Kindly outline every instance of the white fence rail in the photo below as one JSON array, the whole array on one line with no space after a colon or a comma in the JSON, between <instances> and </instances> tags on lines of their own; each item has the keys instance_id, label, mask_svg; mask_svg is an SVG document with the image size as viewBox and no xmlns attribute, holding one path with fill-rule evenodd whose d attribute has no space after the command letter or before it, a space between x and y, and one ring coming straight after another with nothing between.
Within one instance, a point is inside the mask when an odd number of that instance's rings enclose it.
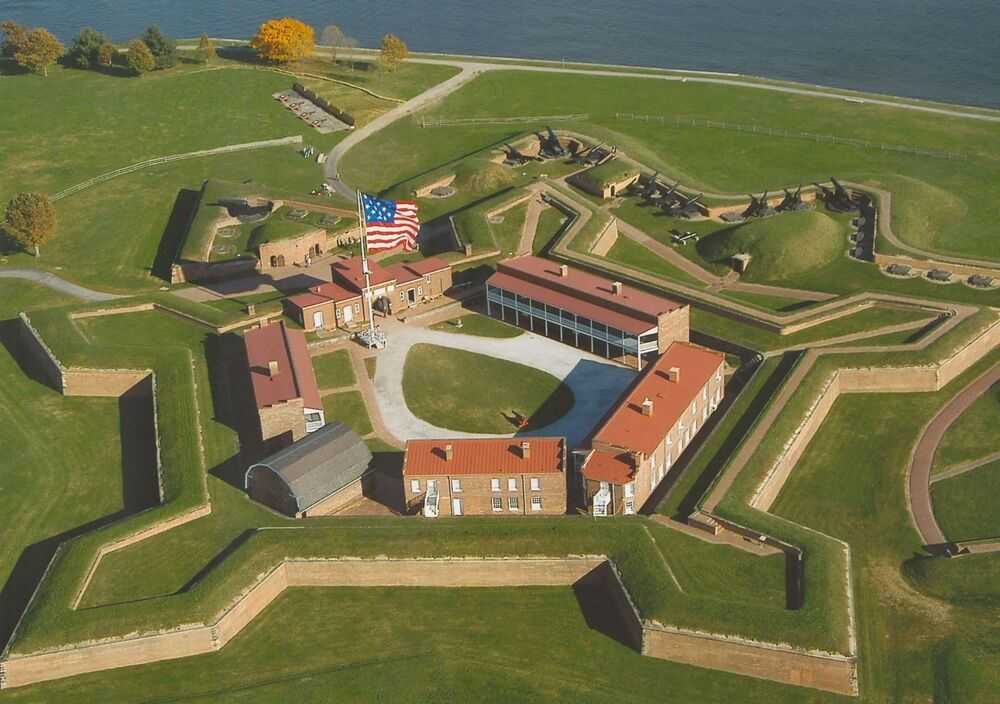
<instances>
[{"instance_id":1,"label":"white fence rail","mask_svg":"<svg viewBox=\"0 0 1000 704\"><path fill-rule=\"evenodd\" d=\"M82 182L56 193L51 197L51 201L57 201L91 187L118 177L146 168L176 161L250 150L301 143L303 139L301 135L284 138L232 145L210 149L180 154L170 155L147 160L105 173Z\"/></svg>"},{"instance_id":2,"label":"white fence rail","mask_svg":"<svg viewBox=\"0 0 1000 704\"><path fill-rule=\"evenodd\" d=\"M440 119L421 118L421 126L425 128L456 126L494 125L531 123L548 122L573 121L585 120L589 118L589 114L572 114L568 115L528 116L495 117Z\"/></svg>"},{"instance_id":3,"label":"white fence rail","mask_svg":"<svg viewBox=\"0 0 1000 704\"><path fill-rule=\"evenodd\" d=\"M966 154L921 149L909 146L874 142L866 140L756 125L748 125L730 122L690 118L643 115L629 112L615 112L616 120L638 121L679 128L684 127L720 129L774 137L806 140L821 143L841 144L868 149L897 152L920 156L953 160L964 160L968 158Z\"/></svg>"}]
</instances>

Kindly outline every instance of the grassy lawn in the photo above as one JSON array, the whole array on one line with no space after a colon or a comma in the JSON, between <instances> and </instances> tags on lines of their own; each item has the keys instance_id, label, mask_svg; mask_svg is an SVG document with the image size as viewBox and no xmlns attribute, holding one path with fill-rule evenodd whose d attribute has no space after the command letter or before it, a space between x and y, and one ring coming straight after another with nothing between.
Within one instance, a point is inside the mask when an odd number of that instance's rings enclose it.
<instances>
[{"instance_id":1,"label":"grassy lawn","mask_svg":"<svg viewBox=\"0 0 1000 704\"><path fill-rule=\"evenodd\" d=\"M356 431L359 435L364 436L372 433L373 429L364 400L360 392L356 391L348 391L324 396L323 403L327 423L335 421L342 422Z\"/></svg>"},{"instance_id":2,"label":"grassy lawn","mask_svg":"<svg viewBox=\"0 0 1000 704\"><path fill-rule=\"evenodd\" d=\"M998 429L1000 422L1000 384L996 384L979 398L947 429L938 448L934 461L933 472L939 472L953 464L976 459L1000 450L998 439Z\"/></svg>"},{"instance_id":3,"label":"grassy lawn","mask_svg":"<svg viewBox=\"0 0 1000 704\"><path fill-rule=\"evenodd\" d=\"M480 314L473 313L462 316L453 320L444 321L433 325L431 329L447 332L464 334L484 337L503 338L510 338L517 337L523 334L523 330L519 328ZM455 325L456 321L461 322L462 326L460 328Z\"/></svg>"},{"instance_id":4,"label":"grassy lawn","mask_svg":"<svg viewBox=\"0 0 1000 704\"><path fill-rule=\"evenodd\" d=\"M982 538L1000 537L1000 513L996 499L1000 488L1000 460L953 477L932 484L932 496L935 516L948 539L954 541Z\"/></svg>"},{"instance_id":5,"label":"grassy lawn","mask_svg":"<svg viewBox=\"0 0 1000 704\"><path fill-rule=\"evenodd\" d=\"M18 350L16 312L70 303L71 299L32 283L6 279L0 281L0 428L0 443L5 449L0 476L0 511L5 518L0 523L0 639L5 639L62 536L94 526L126 509L134 511L137 507L125 501L132 471L140 475L144 468L123 463L118 400L106 398L66 398L41 381L34 371L29 375L20 363L31 364Z\"/></svg>"},{"instance_id":6,"label":"grassy lawn","mask_svg":"<svg viewBox=\"0 0 1000 704\"><path fill-rule=\"evenodd\" d=\"M357 381L352 365L350 355L347 350L338 350L334 352L312 357L312 361L318 384L320 389L334 388L355 385Z\"/></svg>"},{"instance_id":7,"label":"grassy lawn","mask_svg":"<svg viewBox=\"0 0 1000 704\"><path fill-rule=\"evenodd\" d=\"M989 702L997 685L1000 644L981 601L954 601L951 608L911 587L900 568L923 550L907 513L904 475L909 453L924 423L966 382L992 361L988 359L936 394L846 395L837 402L771 510L778 515L846 540L852 546L859 628L862 691L870 701L907 701L930 700L932 691L940 701ZM740 494L759 477L760 464L753 462L754 471L730 496ZM786 438L787 423L775 429L774 442L780 444ZM948 569L976 571L976 563L966 562ZM790 410L788 422L799 422ZM822 380L823 376L818 370L811 377ZM802 402L808 402L809 393L803 391ZM774 450L762 449L765 458ZM755 513L746 508L740 515Z\"/></svg>"},{"instance_id":8,"label":"grassy lawn","mask_svg":"<svg viewBox=\"0 0 1000 704\"><path fill-rule=\"evenodd\" d=\"M511 417L513 413L529 418L530 428L541 428L562 417L573 404L573 394L561 381L546 373L523 365L474 353L431 345L419 344L410 349L404 370L403 389L407 405L416 416L439 427L474 433L511 433L518 429Z\"/></svg>"},{"instance_id":9,"label":"grassy lawn","mask_svg":"<svg viewBox=\"0 0 1000 704\"><path fill-rule=\"evenodd\" d=\"M532 243L532 254L537 256L541 254L560 231L569 218L560 210L551 206L542 209Z\"/></svg>"},{"instance_id":10,"label":"grassy lawn","mask_svg":"<svg viewBox=\"0 0 1000 704\"><path fill-rule=\"evenodd\" d=\"M614 262L637 269L644 272L701 288L703 286L701 282L642 245L624 236L619 236L615 243L607 253L606 258Z\"/></svg>"},{"instance_id":11,"label":"grassy lawn","mask_svg":"<svg viewBox=\"0 0 1000 704\"><path fill-rule=\"evenodd\" d=\"M713 193L747 193L828 179L832 173L843 179L897 187L899 193L892 203L900 237L956 254L996 256L992 233L993 198L988 187L1000 170L994 157L1000 126L883 107L734 87L590 76L565 76L499 71L482 75L426 112L429 117L472 117L588 113L588 121L558 125L615 144L669 179L680 179L686 187ZM350 183L373 189L397 182L401 173L414 175L507 137L509 126L487 125L449 129L449 140L419 139L419 118L409 118L390 127L349 154L341 170ZM633 109L646 114L760 125L829 134L848 134L863 139L940 150L954 150L970 155L969 161L952 161L722 130L677 128L655 122L617 120L614 112ZM943 202L949 204L945 212L929 219L924 216ZM414 144L412 149L392 151L392 144ZM945 198L927 198L925 185Z\"/></svg>"},{"instance_id":12,"label":"grassy lawn","mask_svg":"<svg viewBox=\"0 0 1000 704\"><path fill-rule=\"evenodd\" d=\"M665 685L675 696L702 700L778 704L803 704L820 700L807 690L642 657L619 641L621 634L600 607L601 593L592 589L530 587L517 589L342 588L289 590L225 649L215 654L78 677L7 692L10 702L71 699L79 703L112 701L285 702L291 687L301 702L329 701L330 691L337 691L337 702L422 702L451 700L457 693L470 702L604 702L622 693L606 677L609 669L627 676L629 702L660 702ZM400 613L421 613L425 618L400 621ZM316 647L319 642L350 647ZM823 701L841 701L825 695Z\"/></svg>"},{"instance_id":13,"label":"grassy lawn","mask_svg":"<svg viewBox=\"0 0 1000 704\"><path fill-rule=\"evenodd\" d=\"M823 340L928 318L930 313L920 310L875 306L790 335L781 335L693 306L691 312L691 328L700 332L762 351L798 346L804 346ZM906 336L913 336L915 331L909 331ZM866 340L855 344L868 344Z\"/></svg>"},{"instance_id":14,"label":"grassy lawn","mask_svg":"<svg viewBox=\"0 0 1000 704\"><path fill-rule=\"evenodd\" d=\"M527 205L514 207L501 214L503 221L499 223L489 223L493 235L493 239L501 253L504 257L516 254L519 246L527 214Z\"/></svg>"}]
</instances>

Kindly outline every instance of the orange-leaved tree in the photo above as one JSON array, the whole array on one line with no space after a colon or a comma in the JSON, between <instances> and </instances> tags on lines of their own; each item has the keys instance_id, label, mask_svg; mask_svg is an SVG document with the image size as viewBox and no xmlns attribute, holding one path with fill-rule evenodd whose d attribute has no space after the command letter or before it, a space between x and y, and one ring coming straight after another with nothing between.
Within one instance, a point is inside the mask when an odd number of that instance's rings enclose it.
<instances>
[{"instance_id":1,"label":"orange-leaved tree","mask_svg":"<svg viewBox=\"0 0 1000 704\"><path fill-rule=\"evenodd\" d=\"M315 43L315 34L312 27L296 19L287 17L280 19L272 19L263 23L251 41L250 46L257 51L260 57L265 60L278 63L283 63L298 60L312 53Z\"/></svg>"}]
</instances>

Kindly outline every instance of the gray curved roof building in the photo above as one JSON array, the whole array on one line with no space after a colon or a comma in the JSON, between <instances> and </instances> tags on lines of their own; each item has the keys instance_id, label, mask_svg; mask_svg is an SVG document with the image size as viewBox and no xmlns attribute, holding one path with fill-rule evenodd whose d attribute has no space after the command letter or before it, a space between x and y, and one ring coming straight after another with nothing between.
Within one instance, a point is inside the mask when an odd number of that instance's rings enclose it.
<instances>
[{"instance_id":1,"label":"gray curved roof building","mask_svg":"<svg viewBox=\"0 0 1000 704\"><path fill-rule=\"evenodd\" d=\"M372 455L366 444L357 433L345 425L335 422L327 425L249 467L245 476L245 487L251 498L287 515L301 517L311 509L359 481L369 468Z\"/></svg>"}]
</instances>

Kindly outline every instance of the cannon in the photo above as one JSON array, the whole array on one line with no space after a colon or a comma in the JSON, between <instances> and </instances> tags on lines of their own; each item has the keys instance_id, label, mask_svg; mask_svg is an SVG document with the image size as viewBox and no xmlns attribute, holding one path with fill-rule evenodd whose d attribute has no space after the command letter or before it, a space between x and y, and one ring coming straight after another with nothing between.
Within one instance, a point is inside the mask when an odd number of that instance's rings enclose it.
<instances>
[{"instance_id":1,"label":"cannon","mask_svg":"<svg viewBox=\"0 0 1000 704\"><path fill-rule=\"evenodd\" d=\"M702 214L703 205L700 201L703 193L690 197L678 192L676 184L669 192L662 197L660 207L665 214L672 217L683 217L688 218L697 216Z\"/></svg>"},{"instance_id":2,"label":"cannon","mask_svg":"<svg viewBox=\"0 0 1000 704\"><path fill-rule=\"evenodd\" d=\"M644 184L640 186L638 181L636 184L636 194L645 202L649 202L662 196L662 192L661 187L657 180L658 176L658 172L654 172L652 176L647 179Z\"/></svg>"},{"instance_id":3,"label":"cannon","mask_svg":"<svg viewBox=\"0 0 1000 704\"><path fill-rule=\"evenodd\" d=\"M505 144L505 153L504 164L511 166L521 166L535 159L522 153L517 149L508 143L509 144Z\"/></svg>"},{"instance_id":4,"label":"cannon","mask_svg":"<svg viewBox=\"0 0 1000 704\"><path fill-rule=\"evenodd\" d=\"M743 219L747 219L757 217L767 217L775 214L775 209L769 204L767 200L769 193L765 192L758 198L752 194L748 194L751 200L749 205L742 214Z\"/></svg>"},{"instance_id":5,"label":"cannon","mask_svg":"<svg viewBox=\"0 0 1000 704\"><path fill-rule=\"evenodd\" d=\"M783 189L784 193L784 198L776 208L777 212L796 211L805 209L808 207L803 201L801 196L802 186L801 183L793 193L788 189Z\"/></svg>"},{"instance_id":6,"label":"cannon","mask_svg":"<svg viewBox=\"0 0 1000 704\"><path fill-rule=\"evenodd\" d=\"M819 183L813 184L819 189L821 198L829 210L837 212L850 212L859 209L860 205L860 200L858 196L844 187L836 178L831 177L831 182L835 188L832 189Z\"/></svg>"},{"instance_id":7,"label":"cannon","mask_svg":"<svg viewBox=\"0 0 1000 704\"><path fill-rule=\"evenodd\" d=\"M537 136L540 142L539 154L548 158L559 158L567 156L567 152L554 132L551 127L546 127L546 134L538 134Z\"/></svg>"}]
</instances>

